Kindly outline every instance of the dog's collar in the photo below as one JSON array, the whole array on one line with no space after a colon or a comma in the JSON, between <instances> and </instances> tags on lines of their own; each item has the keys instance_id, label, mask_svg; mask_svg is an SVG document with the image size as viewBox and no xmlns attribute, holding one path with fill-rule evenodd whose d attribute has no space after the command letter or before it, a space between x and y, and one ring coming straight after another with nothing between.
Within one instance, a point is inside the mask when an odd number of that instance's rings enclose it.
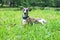
<instances>
[{"instance_id":1,"label":"dog's collar","mask_svg":"<svg viewBox=\"0 0 60 40\"><path fill-rule=\"evenodd\" d=\"M23 19L27 19L29 16L25 17L23 17Z\"/></svg>"}]
</instances>

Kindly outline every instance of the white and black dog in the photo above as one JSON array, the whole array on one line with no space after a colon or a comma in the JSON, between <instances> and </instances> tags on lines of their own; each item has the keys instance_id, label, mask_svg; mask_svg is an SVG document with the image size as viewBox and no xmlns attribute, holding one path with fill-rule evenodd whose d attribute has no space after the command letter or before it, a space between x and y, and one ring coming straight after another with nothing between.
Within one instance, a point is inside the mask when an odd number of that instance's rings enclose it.
<instances>
[{"instance_id":1,"label":"white and black dog","mask_svg":"<svg viewBox=\"0 0 60 40\"><path fill-rule=\"evenodd\" d=\"M29 25L29 22L32 26L33 23L40 23L44 25L45 23L46 25L46 20L45 20L41 18L32 18L28 16L28 14L29 8L23 8L23 12L22 19L22 24L25 25L28 23Z\"/></svg>"}]
</instances>

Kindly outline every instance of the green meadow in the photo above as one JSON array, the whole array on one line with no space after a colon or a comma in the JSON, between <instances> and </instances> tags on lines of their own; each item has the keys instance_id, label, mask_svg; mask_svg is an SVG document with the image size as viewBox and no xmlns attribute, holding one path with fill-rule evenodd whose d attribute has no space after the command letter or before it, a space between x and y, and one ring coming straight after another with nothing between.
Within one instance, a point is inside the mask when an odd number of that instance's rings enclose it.
<instances>
[{"instance_id":1,"label":"green meadow","mask_svg":"<svg viewBox=\"0 0 60 40\"><path fill-rule=\"evenodd\" d=\"M23 27L21 23L22 19L22 14L23 14L22 10L20 10L16 8L0 8L0 40L60 40L60 11L58 11L53 8L49 9L41 10L37 8L38 9L31 9L33 10L29 12L29 16L33 18L42 18L46 20L47 22L45 25L39 24L40 23L36 24L32 25L32 26L27 24L26 27ZM15 11L15 9L16 9L16 10Z\"/></svg>"}]
</instances>

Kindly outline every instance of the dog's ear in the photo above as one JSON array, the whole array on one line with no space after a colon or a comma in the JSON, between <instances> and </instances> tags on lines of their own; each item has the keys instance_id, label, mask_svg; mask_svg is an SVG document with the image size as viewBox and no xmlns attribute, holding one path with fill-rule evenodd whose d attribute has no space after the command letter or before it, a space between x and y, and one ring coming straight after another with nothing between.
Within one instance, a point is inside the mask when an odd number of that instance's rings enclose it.
<instances>
[{"instance_id":1,"label":"dog's ear","mask_svg":"<svg viewBox=\"0 0 60 40\"><path fill-rule=\"evenodd\" d=\"M32 9L29 9L30 12Z\"/></svg>"},{"instance_id":2,"label":"dog's ear","mask_svg":"<svg viewBox=\"0 0 60 40\"><path fill-rule=\"evenodd\" d=\"M33 8L28 8L29 11L33 10L31 9Z\"/></svg>"},{"instance_id":3,"label":"dog's ear","mask_svg":"<svg viewBox=\"0 0 60 40\"><path fill-rule=\"evenodd\" d=\"M22 6L21 5L20 10L23 10L24 7Z\"/></svg>"}]
</instances>

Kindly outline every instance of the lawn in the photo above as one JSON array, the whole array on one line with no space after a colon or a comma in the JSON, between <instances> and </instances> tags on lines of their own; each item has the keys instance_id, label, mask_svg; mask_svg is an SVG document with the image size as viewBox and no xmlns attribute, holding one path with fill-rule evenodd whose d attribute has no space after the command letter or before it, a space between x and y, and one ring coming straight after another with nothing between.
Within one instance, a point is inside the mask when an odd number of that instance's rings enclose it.
<instances>
[{"instance_id":1,"label":"lawn","mask_svg":"<svg viewBox=\"0 0 60 40\"><path fill-rule=\"evenodd\" d=\"M33 26L29 25L26 25L26 27L24 27L21 25L22 15L23 12L21 10L17 10L8 8L1 8L0 11L0 40L60 40L60 11L57 11L53 9L47 9L43 10L37 9L34 10L33 8L33 10L29 12L29 16L35 18L42 18L46 20L47 21L46 25L37 24L31 25Z\"/></svg>"}]
</instances>

